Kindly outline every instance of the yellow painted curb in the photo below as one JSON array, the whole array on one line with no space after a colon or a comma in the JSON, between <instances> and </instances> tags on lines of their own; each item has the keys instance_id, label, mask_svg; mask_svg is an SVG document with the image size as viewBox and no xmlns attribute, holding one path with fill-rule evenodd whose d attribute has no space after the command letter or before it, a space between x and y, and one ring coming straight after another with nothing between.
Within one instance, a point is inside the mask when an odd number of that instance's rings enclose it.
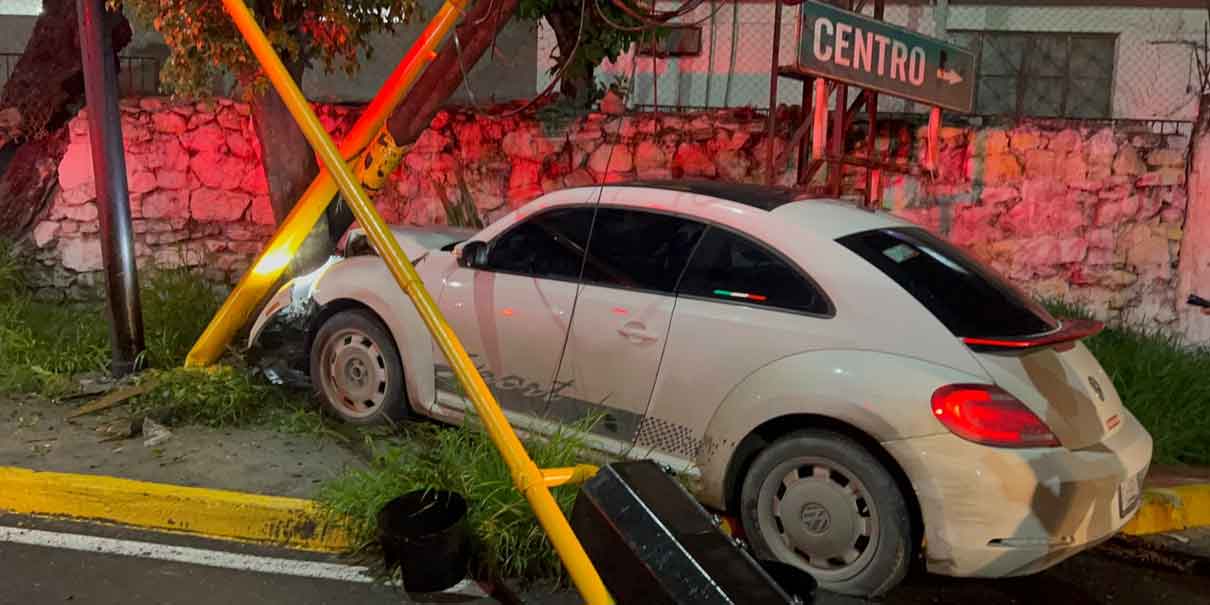
<instances>
[{"instance_id":1,"label":"yellow painted curb","mask_svg":"<svg viewBox=\"0 0 1210 605\"><path fill-rule=\"evenodd\" d=\"M1167 488L1153 488L1145 490L1141 507L1135 518L1122 531L1130 535L1142 535L1178 531L1191 528L1210 526L1210 484L1194 484Z\"/></svg>"},{"instance_id":2,"label":"yellow painted curb","mask_svg":"<svg viewBox=\"0 0 1210 605\"><path fill-rule=\"evenodd\" d=\"M0 510L22 514L104 521L123 525L199 535L207 537L270 544L309 551L336 552L347 550L352 544L350 535L339 523L329 522L314 501L146 482L103 476L43 472L0 466Z\"/></svg>"}]
</instances>

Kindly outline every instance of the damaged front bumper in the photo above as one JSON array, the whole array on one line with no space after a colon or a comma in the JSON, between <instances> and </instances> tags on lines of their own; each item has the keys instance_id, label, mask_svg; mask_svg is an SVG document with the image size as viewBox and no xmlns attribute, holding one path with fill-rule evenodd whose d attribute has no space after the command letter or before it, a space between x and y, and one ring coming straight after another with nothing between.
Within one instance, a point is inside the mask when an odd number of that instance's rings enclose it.
<instances>
[{"instance_id":1,"label":"damaged front bumper","mask_svg":"<svg viewBox=\"0 0 1210 605\"><path fill-rule=\"evenodd\" d=\"M249 336L246 354L249 362L260 369L272 383L304 388L310 387L309 370L309 359L310 333L319 314L319 305L312 296L314 283L332 261L313 272L289 281L269 300L253 325Z\"/></svg>"}]
</instances>

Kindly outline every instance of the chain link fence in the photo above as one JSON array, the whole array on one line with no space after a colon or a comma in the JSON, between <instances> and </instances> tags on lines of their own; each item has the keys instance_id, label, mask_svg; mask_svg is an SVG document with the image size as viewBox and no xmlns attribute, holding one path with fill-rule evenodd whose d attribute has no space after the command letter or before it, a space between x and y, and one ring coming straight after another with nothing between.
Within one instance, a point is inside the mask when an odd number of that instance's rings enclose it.
<instances>
[{"instance_id":1,"label":"chain link fence","mask_svg":"<svg viewBox=\"0 0 1210 605\"><path fill-rule=\"evenodd\" d=\"M1195 117L1200 87L1196 55L1206 52L1207 9L1149 8L1144 0L1137 7L1004 6L951 6L943 12L928 4L887 4L885 21L931 36L945 29L945 38L978 54L980 70L975 115L1013 118L1032 117L1111 121L1146 121L1181 130ZM629 106L636 108L683 109L745 107L766 110L770 104L770 73L774 49L775 4L771 2L715 1L704 3L678 22L700 29L699 49L693 55L662 58L632 51L598 69L598 76L603 85L622 79L630 84ZM795 64L801 6L782 6L778 65ZM549 81L554 40L550 30L539 28L539 90ZM794 79L779 79L777 103L797 105L802 101L802 84ZM921 114L926 109L913 102L883 96L879 110L890 113ZM856 0L866 15L873 15L873 0ZM674 9L679 3L659 3L658 8Z\"/></svg>"},{"instance_id":2,"label":"chain link fence","mask_svg":"<svg viewBox=\"0 0 1210 605\"><path fill-rule=\"evenodd\" d=\"M162 66L162 61L155 57L133 56L119 56L118 86L120 96L125 97L155 96L159 94L159 73ZM5 85L15 69L23 53L0 53L0 89Z\"/></svg>"}]
</instances>

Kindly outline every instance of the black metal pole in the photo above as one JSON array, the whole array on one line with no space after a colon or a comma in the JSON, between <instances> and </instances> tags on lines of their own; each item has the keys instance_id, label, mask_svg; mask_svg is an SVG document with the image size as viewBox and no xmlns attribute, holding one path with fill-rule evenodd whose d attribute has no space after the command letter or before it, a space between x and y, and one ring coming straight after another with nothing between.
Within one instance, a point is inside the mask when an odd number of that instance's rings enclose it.
<instances>
[{"instance_id":1,"label":"black metal pole","mask_svg":"<svg viewBox=\"0 0 1210 605\"><path fill-rule=\"evenodd\" d=\"M774 5L775 12L770 73L770 88L769 111L767 126L768 131L767 136L768 146L766 152L766 184L771 185L776 184L775 163L776 154L774 145L777 125L778 87L780 60L779 62L780 49L782 0L775 0Z\"/></svg>"},{"instance_id":2,"label":"black metal pole","mask_svg":"<svg viewBox=\"0 0 1210 605\"><path fill-rule=\"evenodd\" d=\"M115 377L125 376L136 370L144 348L144 337L134 251L133 234L117 95L117 77L109 31L105 24L104 0L77 0L79 31L94 176L96 184L103 263L105 272L112 355L111 371Z\"/></svg>"}]
</instances>

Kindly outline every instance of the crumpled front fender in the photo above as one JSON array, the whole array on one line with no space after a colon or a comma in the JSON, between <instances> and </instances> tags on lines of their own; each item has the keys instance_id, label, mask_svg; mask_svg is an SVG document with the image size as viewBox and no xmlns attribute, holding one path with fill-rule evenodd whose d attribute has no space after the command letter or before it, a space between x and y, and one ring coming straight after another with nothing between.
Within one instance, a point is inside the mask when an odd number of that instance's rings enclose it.
<instances>
[{"instance_id":1,"label":"crumpled front fender","mask_svg":"<svg viewBox=\"0 0 1210 605\"><path fill-rule=\"evenodd\" d=\"M267 303L253 325L248 339L247 356L249 362L262 370L271 382L302 387L309 387L309 335L321 310L313 295L313 285L326 268L331 265L331 261L312 273L291 280L281 287Z\"/></svg>"}]
</instances>

